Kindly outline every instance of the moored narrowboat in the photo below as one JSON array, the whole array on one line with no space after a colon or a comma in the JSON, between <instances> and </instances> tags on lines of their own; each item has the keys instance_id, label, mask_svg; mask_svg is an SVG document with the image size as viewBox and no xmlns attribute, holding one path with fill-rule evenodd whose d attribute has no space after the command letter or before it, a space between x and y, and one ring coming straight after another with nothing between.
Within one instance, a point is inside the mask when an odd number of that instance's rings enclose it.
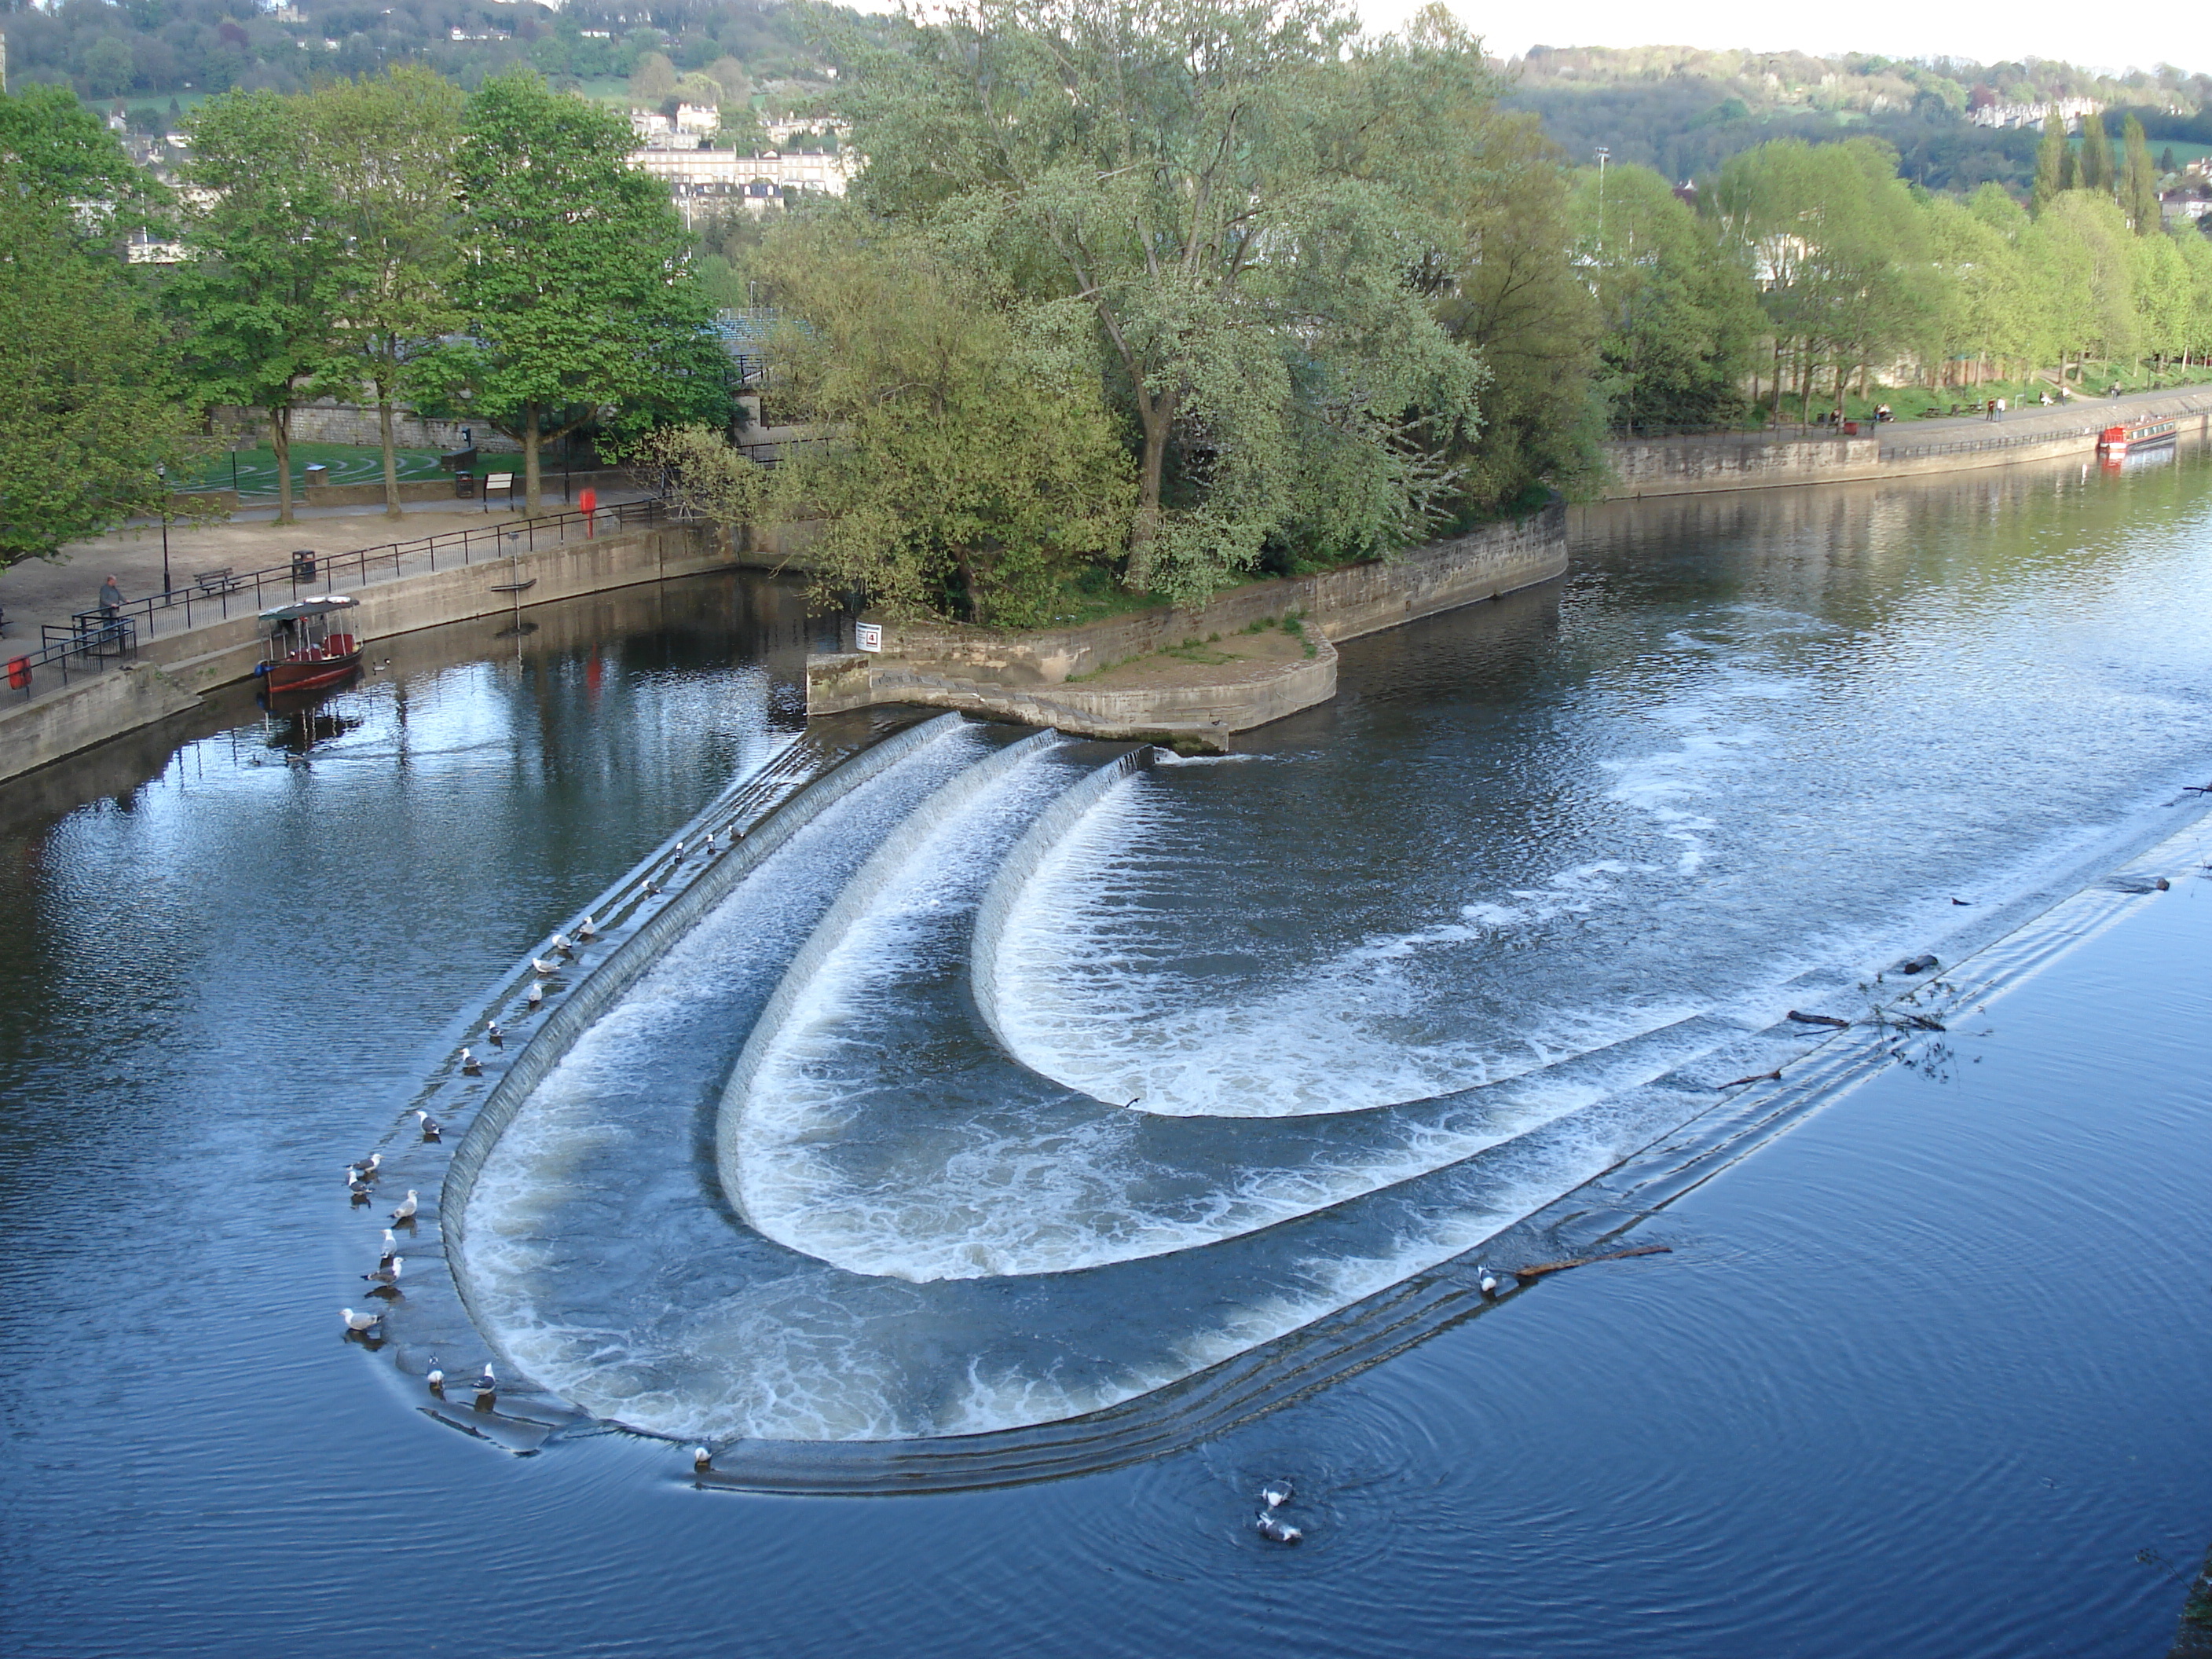
<instances>
[{"instance_id":1,"label":"moored narrowboat","mask_svg":"<svg viewBox=\"0 0 2212 1659\"><path fill-rule=\"evenodd\" d=\"M2115 459L2137 449L2175 442L2179 422L2170 418L2160 420L2147 420L2107 427L2099 437L2098 450L2100 456Z\"/></svg>"}]
</instances>

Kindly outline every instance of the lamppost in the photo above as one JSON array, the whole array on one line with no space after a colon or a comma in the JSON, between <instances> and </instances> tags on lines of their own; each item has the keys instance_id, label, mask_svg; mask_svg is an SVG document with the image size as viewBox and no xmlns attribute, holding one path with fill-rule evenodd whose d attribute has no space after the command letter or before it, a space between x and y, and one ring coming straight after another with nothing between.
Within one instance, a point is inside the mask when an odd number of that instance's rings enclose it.
<instances>
[{"instance_id":1,"label":"lamppost","mask_svg":"<svg viewBox=\"0 0 2212 1659\"><path fill-rule=\"evenodd\" d=\"M1598 191L1598 252L1601 266L1603 256L1603 216L1605 172L1610 152L1608 147L1598 146L1595 151L1600 172Z\"/></svg>"},{"instance_id":2,"label":"lamppost","mask_svg":"<svg viewBox=\"0 0 2212 1659\"><path fill-rule=\"evenodd\" d=\"M168 599L172 591L169 545L169 530L172 503L169 485L166 472L166 465L159 465L156 471L162 490L162 538L164 592L165 603Z\"/></svg>"}]
</instances>

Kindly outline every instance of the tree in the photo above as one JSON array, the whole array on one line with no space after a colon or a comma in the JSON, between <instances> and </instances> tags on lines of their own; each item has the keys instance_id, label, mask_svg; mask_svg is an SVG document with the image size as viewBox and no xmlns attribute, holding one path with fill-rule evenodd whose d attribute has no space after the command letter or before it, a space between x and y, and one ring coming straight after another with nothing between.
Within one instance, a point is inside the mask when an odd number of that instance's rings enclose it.
<instances>
[{"instance_id":1,"label":"tree","mask_svg":"<svg viewBox=\"0 0 2212 1659\"><path fill-rule=\"evenodd\" d=\"M1464 245L1451 281L1437 296L1437 313L1446 331L1478 355L1490 374L1483 392L1483 421L1452 453L1464 472L1458 491L1469 507L1480 513L1534 497L1549 486L1570 487L1595 471L1602 414L1592 384L1599 334L1597 306L1572 258L1571 179L1534 115L1496 116L1483 151L1487 166L1466 178L1460 210Z\"/></svg>"},{"instance_id":2,"label":"tree","mask_svg":"<svg viewBox=\"0 0 2212 1659\"><path fill-rule=\"evenodd\" d=\"M312 95L307 113L315 166L323 173L347 239L342 304L337 321L337 349L350 361L379 412L387 517L400 517L392 411L414 362L460 320L447 298L459 270L453 175L463 100L458 88L428 70L399 65L380 78L337 82Z\"/></svg>"},{"instance_id":3,"label":"tree","mask_svg":"<svg viewBox=\"0 0 2212 1659\"><path fill-rule=\"evenodd\" d=\"M859 192L869 210L971 248L1093 339L1136 432L1139 496L1124 579L1131 587L1194 599L1251 567L1271 539L1293 538L1323 557L1382 551L1419 534L1435 502L1446 444L1474 415L1480 362L1438 326L1413 276L1453 232L1436 210L1450 173L1469 165L1456 112L1492 94L1479 44L1450 31L1354 46L1352 21L1327 0L964 0L891 53L855 51L855 143L873 158Z\"/></svg>"},{"instance_id":4,"label":"tree","mask_svg":"<svg viewBox=\"0 0 2212 1659\"><path fill-rule=\"evenodd\" d=\"M169 193L131 160L115 135L66 88L32 84L17 94L0 94L0 164L8 167L17 187L48 201L88 204L74 225L76 234L105 236L151 224L165 223Z\"/></svg>"},{"instance_id":5,"label":"tree","mask_svg":"<svg viewBox=\"0 0 2212 1659\"><path fill-rule=\"evenodd\" d=\"M279 522L295 521L289 458L291 416L297 404L344 380L339 322L345 295L350 230L317 155L305 101L270 92L228 93L203 105L193 117L189 182L211 193L211 199L188 218L186 240L193 257L179 268L166 297L189 325L188 362L204 398L266 410L279 477Z\"/></svg>"},{"instance_id":6,"label":"tree","mask_svg":"<svg viewBox=\"0 0 2212 1659\"><path fill-rule=\"evenodd\" d=\"M2086 190L2063 192L2023 240L2023 250L2037 289L2038 305L2047 323L2049 341L2058 349L2061 379L2064 378L2068 357L2109 361L2134 355L2136 337L2132 243L2124 219L2110 198Z\"/></svg>"},{"instance_id":7,"label":"tree","mask_svg":"<svg viewBox=\"0 0 2212 1659\"><path fill-rule=\"evenodd\" d=\"M2162 228L2162 214L2158 189L2158 173L2149 156L2144 129L2137 118L2131 113L2124 118L2124 162L2119 191L2121 204L2138 236L2149 238Z\"/></svg>"},{"instance_id":8,"label":"tree","mask_svg":"<svg viewBox=\"0 0 2212 1659\"><path fill-rule=\"evenodd\" d=\"M82 246L65 210L31 188L27 169L0 161L0 568L26 557L52 558L64 543L111 528L136 514L165 512L171 487L161 471L182 460L190 451L190 415L179 399L173 357L159 326L118 261Z\"/></svg>"},{"instance_id":9,"label":"tree","mask_svg":"<svg viewBox=\"0 0 2212 1659\"><path fill-rule=\"evenodd\" d=\"M2082 117L2082 137L2079 155L2076 188L2110 195L2115 188L2116 174L2109 136L2101 112L2093 110Z\"/></svg>"},{"instance_id":10,"label":"tree","mask_svg":"<svg viewBox=\"0 0 2212 1659\"><path fill-rule=\"evenodd\" d=\"M1133 506L1132 471L1089 356L1033 327L1034 314L911 240L850 234L836 222L787 226L769 246L763 265L788 319L776 342L778 405L835 439L794 447L778 473L784 498L820 516L821 534L807 549L816 598L835 601L856 590L895 616L949 614L981 623L1024 628L1050 622L1064 587L1084 564L1109 562L1125 539Z\"/></svg>"},{"instance_id":11,"label":"tree","mask_svg":"<svg viewBox=\"0 0 2212 1659\"><path fill-rule=\"evenodd\" d=\"M605 417L640 429L656 417L724 419L728 361L708 329L708 308L686 263L687 236L660 184L628 165L632 137L623 120L580 98L551 91L532 73L492 76L468 100L457 169L464 261L453 299L468 320L468 342L441 349L424 371L451 405L483 419L523 444L528 510L540 509L542 446Z\"/></svg>"},{"instance_id":12,"label":"tree","mask_svg":"<svg viewBox=\"0 0 2212 1659\"><path fill-rule=\"evenodd\" d=\"M1754 368L1752 351L1764 329L1754 286L1742 266L1720 246L1717 221L1700 220L1659 174L1638 166L1609 169L1601 231L1595 169L1584 170L1577 181L1575 247L1583 269L1595 279L1605 329L1599 353L1611 418L1616 424L1643 429L1724 425L1741 416L1745 399L1741 386Z\"/></svg>"},{"instance_id":13,"label":"tree","mask_svg":"<svg viewBox=\"0 0 2212 1659\"><path fill-rule=\"evenodd\" d=\"M2036 156L2036 167L2032 198L2034 210L2039 215L2058 193L2069 186L2068 173L2072 154L2064 118L2055 106L2048 112Z\"/></svg>"},{"instance_id":14,"label":"tree","mask_svg":"<svg viewBox=\"0 0 2212 1659\"><path fill-rule=\"evenodd\" d=\"M664 53L649 52L641 56L629 80L629 91L633 105L649 107L655 106L677 91L678 79L672 62Z\"/></svg>"}]
</instances>

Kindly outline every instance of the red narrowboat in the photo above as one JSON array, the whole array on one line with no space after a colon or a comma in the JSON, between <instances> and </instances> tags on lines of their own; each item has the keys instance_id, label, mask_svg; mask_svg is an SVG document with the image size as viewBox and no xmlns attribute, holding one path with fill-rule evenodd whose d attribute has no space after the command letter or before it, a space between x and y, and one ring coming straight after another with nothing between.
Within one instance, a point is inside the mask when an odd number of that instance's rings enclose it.
<instances>
[{"instance_id":1,"label":"red narrowboat","mask_svg":"<svg viewBox=\"0 0 2212 1659\"><path fill-rule=\"evenodd\" d=\"M296 601L262 611L259 618L267 631L264 658L255 671L271 693L325 690L337 685L357 669L362 655L360 641L349 627L345 614L360 603L347 596L328 595Z\"/></svg>"},{"instance_id":2,"label":"red narrowboat","mask_svg":"<svg viewBox=\"0 0 2212 1659\"><path fill-rule=\"evenodd\" d=\"M2100 457L2116 460L2133 451L2162 444L2175 443L2179 423L2173 419L2141 421L2107 428L2100 434L2097 448Z\"/></svg>"}]
</instances>

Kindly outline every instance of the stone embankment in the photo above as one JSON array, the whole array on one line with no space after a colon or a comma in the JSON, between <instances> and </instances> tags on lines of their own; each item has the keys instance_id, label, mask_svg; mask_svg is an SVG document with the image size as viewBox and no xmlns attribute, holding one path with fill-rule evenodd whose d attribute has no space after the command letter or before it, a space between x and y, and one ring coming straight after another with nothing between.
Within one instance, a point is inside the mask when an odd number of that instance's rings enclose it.
<instances>
[{"instance_id":1,"label":"stone embankment","mask_svg":"<svg viewBox=\"0 0 2212 1659\"><path fill-rule=\"evenodd\" d=\"M1328 701L1335 695L1336 657L1333 643L1559 577L1568 565L1565 508L1555 503L1540 513L1408 551L1398 558L1236 587L1192 610L1164 606L1070 628L1011 632L933 623L884 623L883 652L816 655L808 659L808 709L814 714L896 701L952 708L1092 737L1196 740L1206 744ZM1194 650L1170 665L1147 665L1146 659L1281 623L1293 617L1310 648L1267 654Z\"/></svg>"},{"instance_id":2,"label":"stone embankment","mask_svg":"<svg viewBox=\"0 0 2212 1659\"><path fill-rule=\"evenodd\" d=\"M2057 408L2025 408L1995 423L1975 418L1862 427L1859 437L1754 433L1620 441L1606 447L1612 477L1604 493L1609 500L1805 484L1901 478L2075 456L2094 459L2098 434L2110 425L2127 421L2176 418L2183 442L2212 441L2212 388L2109 399L2076 399Z\"/></svg>"},{"instance_id":3,"label":"stone embankment","mask_svg":"<svg viewBox=\"0 0 2212 1659\"><path fill-rule=\"evenodd\" d=\"M532 605L727 568L733 561L726 538L697 526L665 525L580 538L433 569L410 568L384 580L322 582L362 601L352 623L373 660L380 640L450 623L510 614L525 597ZM74 677L68 684L21 702L0 702L0 781L16 776L100 743L198 707L207 691L251 678L261 654L261 632L250 597L226 619L149 639L134 664Z\"/></svg>"}]
</instances>

